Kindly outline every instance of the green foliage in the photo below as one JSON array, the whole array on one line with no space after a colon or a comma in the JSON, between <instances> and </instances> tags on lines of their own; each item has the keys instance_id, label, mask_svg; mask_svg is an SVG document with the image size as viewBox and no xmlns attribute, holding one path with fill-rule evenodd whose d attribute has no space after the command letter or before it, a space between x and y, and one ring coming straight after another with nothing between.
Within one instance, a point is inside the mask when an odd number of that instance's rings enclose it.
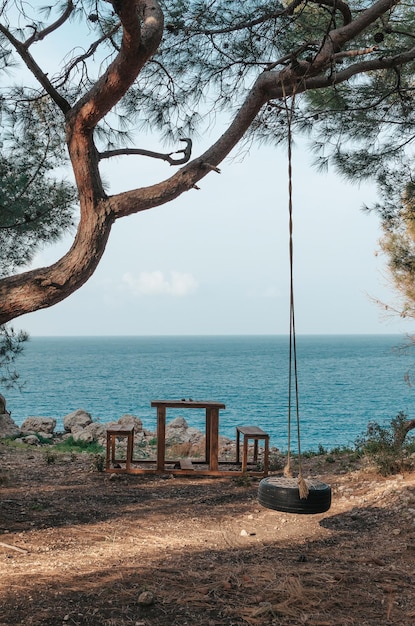
<instances>
[{"instance_id":1,"label":"green foliage","mask_svg":"<svg viewBox=\"0 0 415 626\"><path fill-rule=\"evenodd\" d=\"M14 368L14 362L17 356L21 354L23 350L23 345L29 338L27 333L23 331L16 332L13 327L6 325L0 325L0 384L6 388L10 388L14 386L19 386L19 375Z\"/></svg>"},{"instance_id":2,"label":"green foliage","mask_svg":"<svg viewBox=\"0 0 415 626\"><path fill-rule=\"evenodd\" d=\"M21 441L21 437L22 436L19 435L15 436L11 436L5 437L1 439L1 446L4 447L16 449L23 449L25 444Z\"/></svg>"},{"instance_id":3,"label":"green foliage","mask_svg":"<svg viewBox=\"0 0 415 626\"><path fill-rule=\"evenodd\" d=\"M43 436L41 433L36 432L35 434L38 439L40 444L43 445L51 445L53 444L53 440L54 439Z\"/></svg>"},{"instance_id":4,"label":"green foliage","mask_svg":"<svg viewBox=\"0 0 415 626\"><path fill-rule=\"evenodd\" d=\"M356 446L360 453L373 461L382 475L394 474L403 470L407 463L408 454L413 450L414 444L414 437L405 438L406 434L405 426L407 422L407 417L404 412L400 412L396 417L391 420L389 427L383 426L376 422L369 422L366 433L357 439Z\"/></svg>"},{"instance_id":5,"label":"green foliage","mask_svg":"<svg viewBox=\"0 0 415 626\"><path fill-rule=\"evenodd\" d=\"M309 450L301 453L304 458L312 458L316 456L323 456L327 454L328 452L326 448L321 444L319 444L318 447L317 451L311 450Z\"/></svg>"},{"instance_id":6,"label":"green foliage","mask_svg":"<svg viewBox=\"0 0 415 626\"><path fill-rule=\"evenodd\" d=\"M57 458L57 456L55 452L49 448L46 448L43 453L43 457L46 463L46 464L50 465L55 463Z\"/></svg>"},{"instance_id":7,"label":"green foliage","mask_svg":"<svg viewBox=\"0 0 415 626\"><path fill-rule=\"evenodd\" d=\"M80 440L76 440L71 436L64 440L54 445L54 449L59 452L85 452L96 455L103 453L103 447L96 442L89 442Z\"/></svg>"},{"instance_id":8,"label":"green foliage","mask_svg":"<svg viewBox=\"0 0 415 626\"><path fill-rule=\"evenodd\" d=\"M72 224L72 214L74 194L71 186L66 183L49 179L42 170L26 160L19 161L13 157L8 157L3 153L0 158L0 276L9 274L18 268L30 262L39 248L47 243L51 243L57 240Z\"/></svg>"},{"instance_id":9,"label":"green foliage","mask_svg":"<svg viewBox=\"0 0 415 626\"><path fill-rule=\"evenodd\" d=\"M0 277L5 276L30 262L38 250L47 243L53 243L73 225L73 213L76 196L73 185L57 178L55 172L65 160L62 141L51 117L52 112L39 111L39 104L28 106L17 105L16 110L8 111L4 106L2 112L0 99L0 114L2 118L2 127L0 133Z\"/></svg>"},{"instance_id":10,"label":"green foliage","mask_svg":"<svg viewBox=\"0 0 415 626\"><path fill-rule=\"evenodd\" d=\"M283 68L291 60L312 62L318 54L329 29L339 27L349 14L338 4L333 10L307 2L298 3L295 10L288 9L289 3L269 0L252 0L248 3L226 0L211 3L206 0L165 0L161 3L165 18L165 30L162 42L152 60L144 66L139 79L129 90L109 119L98 128L97 140L102 147L111 148L130 143L135 130L161 130L164 137L168 139L194 135L221 110L234 111L245 97L258 75L273 66ZM413 105L412 66L407 68L367 73L364 80L349 81L325 90L311 90L296 103L295 127L298 131L321 136L321 144L337 159L346 143L350 146L361 140L369 154L379 142L379 133L387 133L401 144L403 125L410 133ZM58 92L72 104L96 81L102 60L110 61L118 51L121 40L121 30L111 2L79 1L64 27L72 32L73 50L50 79ZM415 20L413 6L400 3L352 41L330 70L333 75L356 64L356 51L365 50L364 60L376 60L387 54L401 54L411 46ZM260 141L280 142L286 139L286 124L279 105L266 108L253 125L251 136ZM23 41L59 16L62 7L50 5L44 13L27 3L22 12L21 29L14 34ZM15 119L25 119L36 101L49 126L56 120L37 90L27 87L21 91L4 89L4 93L19 104ZM3 36L3 69L12 74L15 66L14 53ZM355 16L371 4L366 0L353 0L349 10ZM77 57L77 46L89 52ZM62 138L62 129L57 128L53 136ZM8 24L6 11L2 19Z\"/></svg>"},{"instance_id":11,"label":"green foliage","mask_svg":"<svg viewBox=\"0 0 415 626\"><path fill-rule=\"evenodd\" d=\"M104 454L100 453L96 453L98 454L94 454L93 463L92 465L94 470L95 470L99 472L103 472L105 469L105 458Z\"/></svg>"},{"instance_id":12,"label":"green foliage","mask_svg":"<svg viewBox=\"0 0 415 626\"><path fill-rule=\"evenodd\" d=\"M387 214L383 213L383 225L384 235L380 242L381 248L388 258L388 267L392 281L400 297L399 306L399 312L402 317L415 317L415 184L411 181L402 180L397 187L399 194L390 190L390 197L394 204L393 208L389 210Z\"/></svg>"},{"instance_id":13,"label":"green foliage","mask_svg":"<svg viewBox=\"0 0 415 626\"><path fill-rule=\"evenodd\" d=\"M270 472L272 472L279 471L283 469L285 465L285 460L282 455L277 453L272 452L269 454L268 467ZM262 470L263 468L263 462L260 466L259 464L259 469Z\"/></svg>"}]
</instances>

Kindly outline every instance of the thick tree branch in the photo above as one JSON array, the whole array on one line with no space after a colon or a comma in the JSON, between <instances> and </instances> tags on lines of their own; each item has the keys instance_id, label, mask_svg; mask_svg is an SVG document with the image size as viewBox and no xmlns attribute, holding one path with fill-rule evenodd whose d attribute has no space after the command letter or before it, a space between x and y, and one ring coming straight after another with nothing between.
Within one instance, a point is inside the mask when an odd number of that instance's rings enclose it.
<instances>
[{"instance_id":1,"label":"thick tree branch","mask_svg":"<svg viewBox=\"0 0 415 626\"><path fill-rule=\"evenodd\" d=\"M182 142L186 142L186 146L184 149L169 153L161 153L144 149L134 148L129 149L129 148L109 150L99 153L99 158L100 160L116 156L136 155L149 157L166 161L171 165L178 165L186 163L189 161L191 155L192 145L192 141L189 137L185 139L181 139ZM173 158L173 154L182 154L182 158Z\"/></svg>"},{"instance_id":2,"label":"thick tree branch","mask_svg":"<svg viewBox=\"0 0 415 626\"><path fill-rule=\"evenodd\" d=\"M314 63L317 67L321 63L322 66L326 65L328 59L332 54L340 51L345 43L353 39L362 33L366 28L372 24L382 15L393 8L401 0L379 0L362 12L353 20L349 23L341 27L331 31L327 37L325 42L316 58Z\"/></svg>"},{"instance_id":3,"label":"thick tree branch","mask_svg":"<svg viewBox=\"0 0 415 626\"><path fill-rule=\"evenodd\" d=\"M318 76L314 78L307 79L305 82L306 89L318 89L330 86L335 84L339 84L348 80L352 77L360 74L372 71L377 71L385 69L391 69L397 67L415 60L415 47L403 53L387 58L382 58L365 61L361 61L337 72L330 76Z\"/></svg>"},{"instance_id":4,"label":"thick tree branch","mask_svg":"<svg viewBox=\"0 0 415 626\"><path fill-rule=\"evenodd\" d=\"M96 83L67 114L66 136L68 148L78 189L81 209L81 220L84 213L95 211L94 204L103 200L105 196L98 169L98 156L93 140L93 132L98 123L117 103L135 80L146 61L154 54L161 40L164 20L161 10L156 0L124 0L118 13L122 24L123 34L120 51L101 78Z\"/></svg>"},{"instance_id":5,"label":"thick tree branch","mask_svg":"<svg viewBox=\"0 0 415 626\"><path fill-rule=\"evenodd\" d=\"M75 126L79 131L79 123L86 129L93 130L98 123L117 103L137 77L142 68L155 52L161 40L164 22L164 18L158 2L154 0L124 0L120 4L119 15L123 30L123 36L120 51L102 76L74 107L70 115L72 119L76 118L76 122L71 121L70 125Z\"/></svg>"},{"instance_id":6,"label":"thick tree branch","mask_svg":"<svg viewBox=\"0 0 415 626\"><path fill-rule=\"evenodd\" d=\"M350 10L349 5L341 0L310 0L314 3L320 5L332 7L334 11L339 10L343 16L344 25L349 24L352 20L352 15Z\"/></svg>"}]
</instances>

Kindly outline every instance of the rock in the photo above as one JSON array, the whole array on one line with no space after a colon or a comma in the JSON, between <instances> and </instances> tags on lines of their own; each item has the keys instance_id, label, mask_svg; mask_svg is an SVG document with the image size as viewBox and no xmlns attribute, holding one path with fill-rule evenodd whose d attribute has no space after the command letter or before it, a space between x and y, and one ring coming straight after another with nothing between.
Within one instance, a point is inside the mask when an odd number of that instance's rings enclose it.
<instances>
[{"instance_id":1,"label":"rock","mask_svg":"<svg viewBox=\"0 0 415 626\"><path fill-rule=\"evenodd\" d=\"M74 428L84 428L92 423L91 415L82 409L79 409L74 412L69 414L64 417L63 423L65 431L72 432Z\"/></svg>"},{"instance_id":2,"label":"rock","mask_svg":"<svg viewBox=\"0 0 415 626\"><path fill-rule=\"evenodd\" d=\"M185 419L181 416L179 416L168 423L166 427L166 431L170 431L173 433L176 431L181 431L186 430L189 428L188 424Z\"/></svg>"},{"instance_id":3,"label":"rock","mask_svg":"<svg viewBox=\"0 0 415 626\"><path fill-rule=\"evenodd\" d=\"M219 446L220 448L233 447L235 444L235 442L234 442L230 439L221 435L219 437Z\"/></svg>"},{"instance_id":4,"label":"rock","mask_svg":"<svg viewBox=\"0 0 415 626\"><path fill-rule=\"evenodd\" d=\"M7 412L0 415L0 438L11 437L19 435L20 431L19 427L15 423L10 416L11 415Z\"/></svg>"},{"instance_id":5,"label":"rock","mask_svg":"<svg viewBox=\"0 0 415 626\"><path fill-rule=\"evenodd\" d=\"M189 427L186 421L183 417L177 417L170 422L166 427L166 440L169 444L176 443L185 443L189 442L196 445L205 435L198 429Z\"/></svg>"},{"instance_id":6,"label":"rock","mask_svg":"<svg viewBox=\"0 0 415 626\"><path fill-rule=\"evenodd\" d=\"M72 432L73 439L76 441L95 442L99 442L101 443L106 441L106 426L100 423L96 422L92 422L83 428L76 427Z\"/></svg>"},{"instance_id":7,"label":"rock","mask_svg":"<svg viewBox=\"0 0 415 626\"><path fill-rule=\"evenodd\" d=\"M21 431L24 433L41 433L52 434L56 426L56 419L52 418L44 417L28 417L21 426Z\"/></svg>"},{"instance_id":8,"label":"rock","mask_svg":"<svg viewBox=\"0 0 415 626\"><path fill-rule=\"evenodd\" d=\"M148 606L153 604L155 599L153 593L150 591L144 591L139 595L138 600L138 604L145 606Z\"/></svg>"},{"instance_id":9,"label":"rock","mask_svg":"<svg viewBox=\"0 0 415 626\"><path fill-rule=\"evenodd\" d=\"M6 401L5 397L1 394L0 395L0 415L7 414L11 414L7 411L6 406Z\"/></svg>"},{"instance_id":10,"label":"rock","mask_svg":"<svg viewBox=\"0 0 415 626\"><path fill-rule=\"evenodd\" d=\"M29 434L31 435L26 435L26 436L21 438L21 441L29 445L40 445L40 442L37 436L33 434Z\"/></svg>"},{"instance_id":11,"label":"rock","mask_svg":"<svg viewBox=\"0 0 415 626\"><path fill-rule=\"evenodd\" d=\"M143 427L142 420L139 418L133 415L128 414L124 414L118 421L118 424L122 425L123 427L127 427L131 425L133 425L135 434L143 431Z\"/></svg>"}]
</instances>

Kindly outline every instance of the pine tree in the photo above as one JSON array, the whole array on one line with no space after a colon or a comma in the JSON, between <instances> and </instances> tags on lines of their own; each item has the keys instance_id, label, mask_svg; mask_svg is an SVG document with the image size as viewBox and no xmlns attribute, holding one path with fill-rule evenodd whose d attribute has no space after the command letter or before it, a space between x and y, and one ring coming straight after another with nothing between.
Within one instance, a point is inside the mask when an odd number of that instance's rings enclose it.
<instances>
[{"instance_id":1,"label":"pine tree","mask_svg":"<svg viewBox=\"0 0 415 626\"><path fill-rule=\"evenodd\" d=\"M397 0L299 0L276 2L253 0L245 4L234 0L170 0L160 3L156 0L70 0L41 8L17 1L3 3L0 10L0 96L3 131L27 152L33 140L48 164L41 176L44 187L31 211L14 215L8 223L23 230L23 222L38 219L39 232L51 239L68 224L73 198L69 184L60 181L53 166L60 168L67 156L73 174L79 206L75 238L69 252L51 266L4 277L0 280L0 323L59 302L81 287L93 274L101 258L115 220L166 203L195 188L200 180L217 169L223 159L243 140L278 144L287 140L286 102L293 112L292 131L309 134L319 167L333 164L351 178L373 177L384 191L396 180L401 198L410 179L411 158L409 152L414 132L414 11L412 4ZM108 196L100 172L100 162L121 154L134 158L153 157L182 168L158 183ZM224 133L202 154L197 155L197 135L220 113L228 121ZM174 147L172 152L155 152L132 144L141 140L143 130ZM378 208L390 225L396 218L396 211L387 198ZM9 219L13 194L5 195L1 219ZM19 177L20 160L11 158L10 175ZM1 155L8 162L11 153L4 134ZM49 212L52 220L40 226L40 218ZM19 69L17 84L12 79L18 63ZM56 56L67 45L60 62Z\"/></svg>"}]
</instances>

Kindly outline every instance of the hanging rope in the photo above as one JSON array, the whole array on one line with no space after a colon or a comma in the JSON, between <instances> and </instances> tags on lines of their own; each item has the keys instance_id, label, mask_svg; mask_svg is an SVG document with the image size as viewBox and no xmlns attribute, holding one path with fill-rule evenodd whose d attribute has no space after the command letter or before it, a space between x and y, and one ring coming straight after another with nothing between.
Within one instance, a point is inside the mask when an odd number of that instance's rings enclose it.
<instances>
[{"instance_id":1,"label":"hanging rope","mask_svg":"<svg viewBox=\"0 0 415 626\"><path fill-rule=\"evenodd\" d=\"M292 166L292 122L294 114L295 102L295 91L293 91L290 108L288 105L284 85L282 82L283 98L287 121L288 159L288 194L289 200L288 204L289 212L289 256L290 278L290 300L289 367L288 402L288 448L287 463L284 469L284 476L288 477L292 477L291 464L291 419L293 400L293 387L294 389L297 431L298 453L298 477L299 495L301 499L307 498L309 491L302 474L300 431L299 400L296 337L295 320L294 297L293 260L293 215Z\"/></svg>"}]
</instances>

